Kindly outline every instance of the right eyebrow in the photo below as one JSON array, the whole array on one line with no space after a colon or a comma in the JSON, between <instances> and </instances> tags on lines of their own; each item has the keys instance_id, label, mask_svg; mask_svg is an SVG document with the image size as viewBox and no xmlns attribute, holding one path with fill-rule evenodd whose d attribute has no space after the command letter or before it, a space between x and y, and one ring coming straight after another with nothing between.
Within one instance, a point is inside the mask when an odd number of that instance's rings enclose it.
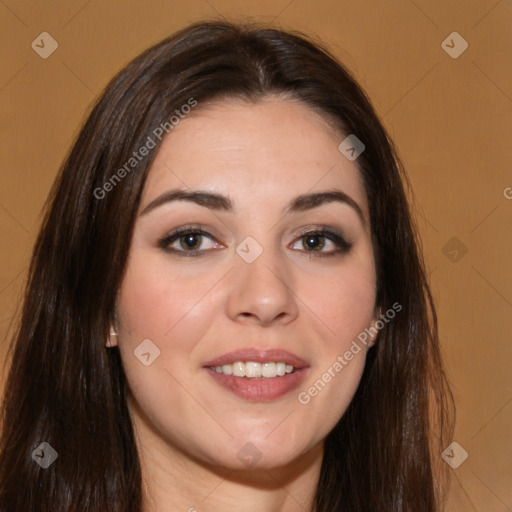
<instances>
[{"instance_id":1,"label":"right eyebrow","mask_svg":"<svg viewBox=\"0 0 512 512\"><path fill-rule=\"evenodd\" d=\"M222 210L230 212L234 211L233 202L229 197L219 194L206 191L190 191L175 189L166 192L159 196L148 204L141 212L140 215L144 215L158 207L167 203L180 200L193 202L199 205L215 210Z\"/></svg>"}]
</instances>

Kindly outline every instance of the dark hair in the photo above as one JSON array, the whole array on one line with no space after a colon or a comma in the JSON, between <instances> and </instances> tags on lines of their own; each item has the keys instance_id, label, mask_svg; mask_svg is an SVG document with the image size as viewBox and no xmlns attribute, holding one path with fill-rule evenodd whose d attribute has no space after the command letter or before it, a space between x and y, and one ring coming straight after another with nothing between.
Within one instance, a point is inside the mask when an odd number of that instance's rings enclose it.
<instances>
[{"instance_id":1,"label":"dark hair","mask_svg":"<svg viewBox=\"0 0 512 512\"><path fill-rule=\"evenodd\" d=\"M357 161L367 194L377 274L376 306L385 311L397 302L404 309L381 329L376 346L369 351L362 379L349 408L326 439L324 456L315 501L315 512L440 511L442 499L440 454L452 431L451 396L441 362L436 315L420 249L420 242L406 197L407 178L400 165L393 146L365 94L350 75L324 47L301 34L247 24L211 21L193 24L145 51L116 75L95 104L62 167L46 204L44 221L34 249L19 326L8 351L12 361L6 384L2 413L2 437L0 447L0 510L4 512L38 511L77 512L140 512L142 501L141 470L126 398L126 382L118 350L104 348L126 262L135 218L145 180L159 144L131 170L125 164L182 105L234 98L254 103L274 93L298 100L334 123L343 134L355 134L366 146ZM43 470L32 459L32 451L44 440L58 452L58 462ZM112 180L124 165L123 179Z\"/></svg>"}]
</instances>

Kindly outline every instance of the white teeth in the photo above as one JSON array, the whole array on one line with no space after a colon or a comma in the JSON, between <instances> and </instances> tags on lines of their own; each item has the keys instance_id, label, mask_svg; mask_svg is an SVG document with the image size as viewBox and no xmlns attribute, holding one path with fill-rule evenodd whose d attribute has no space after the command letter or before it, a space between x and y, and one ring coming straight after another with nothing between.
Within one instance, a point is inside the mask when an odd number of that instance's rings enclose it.
<instances>
[{"instance_id":1,"label":"white teeth","mask_svg":"<svg viewBox=\"0 0 512 512\"><path fill-rule=\"evenodd\" d=\"M253 378L258 378L262 376L262 366L260 363L254 362L249 362L245 363L245 371L246 377Z\"/></svg>"},{"instance_id":2,"label":"white teeth","mask_svg":"<svg viewBox=\"0 0 512 512\"><path fill-rule=\"evenodd\" d=\"M276 363L272 362L268 363L263 363L261 372L263 377L267 378L271 378L277 376L276 367Z\"/></svg>"},{"instance_id":3,"label":"white teeth","mask_svg":"<svg viewBox=\"0 0 512 512\"><path fill-rule=\"evenodd\" d=\"M245 364L242 362L236 362L232 364L233 371L233 375L237 377L244 377L245 375Z\"/></svg>"},{"instance_id":4,"label":"white teeth","mask_svg":"<svg viewBox=\"0 0 512 512\"><path fill-rule=\"evenodd\" d=\"M231 375L233 373L233 369L232 365L224 365L220 368L222 368L222 372L220 372L227 375Z\"/></svg>"},{"instance_id":5,"label":"white teeth","mask_svg":"<svg viewBox=\"0 0 512 512\"><path fill-rule=\"evenodd\" d=\"M247 362L238 362L220 366L212 367L217 373L221 373L227 375L233 375L237 377L258 378L273 378L277 376L284 376L285 374L293 372L294 367L283 362L271 362L261 363L249 361Z\"/></svg>"}]
</instances>

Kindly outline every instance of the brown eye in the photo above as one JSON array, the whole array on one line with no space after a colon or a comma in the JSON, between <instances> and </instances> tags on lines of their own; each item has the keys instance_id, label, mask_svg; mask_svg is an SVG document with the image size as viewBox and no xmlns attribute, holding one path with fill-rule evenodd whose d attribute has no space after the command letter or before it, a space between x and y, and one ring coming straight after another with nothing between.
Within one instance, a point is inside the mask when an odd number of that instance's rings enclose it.
<instances>
[{"instance_id":1,"label":"brown eye","mask_svg":"<svg viewBox=\"0 0 512 512\"><path fill-rule=\"evenodd\" d=\"M327 230L318 230L305 233L300 237L302 244L303 250L310 253L315 256L334 256L340 254L347 253L352 248L353 244L346 241L340 234ZM327 246L329 249L329 245L335 249L324 251L323 249Z\"/></svg>"},{"instance_id":2,"label":"brown eye","mask_svg":"<svg viewBox=\"0 0 512 512\"><path fill-rule=\"evenodd\" d=\"M311 234L302 238L305 249L306 247L315 250L321 250L325 245L325 240L323 240L321 236L315 234Z\"/></svg>"},{"instance_id":3,"label":"brown eye","mask_svg":"<svg viewBox=\"0 0 512 512\"><path fill-rule=\"evenodd\" d=\"M159 241L158 245L167 252L177 253L184 256L196 256L204 254L205 251L212 249L215 244L214 241L213 236L201 229L183 228L175 231ZM212 242L209 247L204 245L203 242L208 239Z\"/></svg>"},{"instance_id":4,"label":"brown eye","mask_svg":"<svg viewBox=\"0 0 512 512\"><path fill-rule=\"evenodd\" d=\"M181 235L178 239L182 248L185 249L198 249L201 244L201 238L203 235L194 232L190 232L187 234Z\"/></svg>"}]
</instances>

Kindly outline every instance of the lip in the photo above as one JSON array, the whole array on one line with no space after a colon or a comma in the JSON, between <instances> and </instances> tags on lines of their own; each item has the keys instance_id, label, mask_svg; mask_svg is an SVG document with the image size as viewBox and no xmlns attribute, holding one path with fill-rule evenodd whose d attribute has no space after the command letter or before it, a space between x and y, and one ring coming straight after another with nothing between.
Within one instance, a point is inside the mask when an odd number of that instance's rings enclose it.
<instances>
[{"instance_id":1,"label":"lip","mask_svg":"<svg viewBox=\"0 0 512 512\"><path fill-rule=\"evenodd\" d=\"M238 397L249 401L258 402L268 402L285 395L300 386L309 372L309 368L303 368L283 376L277 376L273 378L253 378L239 377L217 373L214 369L206 368L206 370L218 384Z\"/></svg>"},{"instance_id":2,"label":"lip","mask_svg":"<svg viewBox=\"0 0 512 512\"><path fill-rule=\"evenodd\" d=\"M208 361L203 364L205 368L225 365L226 364L232 364L236 362L256 362L260 363L271 362L283 362L293 366L298 370L309 367L307 361L292 353L283 349L260 349L249 348L245 349L240 349L226 353L214 359Z\"/></svg>"}]
</instances>

